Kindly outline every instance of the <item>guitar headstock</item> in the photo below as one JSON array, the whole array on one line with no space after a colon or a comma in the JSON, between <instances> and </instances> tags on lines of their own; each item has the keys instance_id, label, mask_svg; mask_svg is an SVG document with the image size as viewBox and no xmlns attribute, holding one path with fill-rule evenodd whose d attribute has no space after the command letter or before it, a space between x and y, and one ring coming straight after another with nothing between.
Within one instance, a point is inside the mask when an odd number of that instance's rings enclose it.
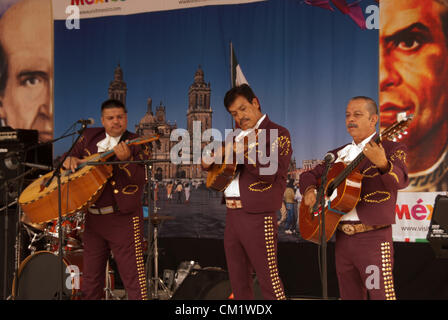
<instances>
[{"instance_id":1,"label":"guitar headstock","mask_svg":"<svg viewBox=\"0 0 448 320\"><path fill-rule=\"evenodd\" d=\"M407 113L398 113L397 116L397 121L396 121L390 126L384 130L380 134L382 139L387 139L395 142L399 140L404 136L402 135L407 135L408 133L406 130L408 127L413 118L413 114L407 115L405 114Z\"/></svg>"}]
</instances>

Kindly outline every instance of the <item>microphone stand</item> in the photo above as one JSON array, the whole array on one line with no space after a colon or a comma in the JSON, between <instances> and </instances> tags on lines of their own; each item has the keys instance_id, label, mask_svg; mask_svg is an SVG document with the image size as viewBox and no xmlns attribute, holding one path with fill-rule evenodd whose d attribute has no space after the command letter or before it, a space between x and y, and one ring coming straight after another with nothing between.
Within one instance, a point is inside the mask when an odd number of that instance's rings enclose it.
<instances>
[{"instance_id":1,"label":"microphone stand","mask_svg":"<svg viewBox=\"0 0 448 320\"><path fill-rule=\"evenodd\" d=\"M17 204L16 209L16 214L17 218L16 227L15 252L15 262L14 267L13 282L17 285L13 285L13 289L8 297L4 296L7 300L15 299L17 295L18 285L18 273L21 261L21 230L22 224L21 217L21 213L20 206L16 203L18 202L17 198L13 203L7 204L4 208L6 215L8 214L7 210L10 205ZM9 182L16 182L18 186L17 191L19 195L23 187L23 183L25 176L36 170L32 168L9 180ZM5 239L5 260L7 260L7 250L6 252L7 245L6 236ZM6 222L8 220L5 215ZM5 184L6 185L8 181L6 181ZM6 287L6 281L5 283L5 289ZM7 198L7 190L6 193L5 191Z\"/></svg>"},{"instance_id":2,"label":"microphone stand","mask_svg":"<svg viewBox=\"0 0 448 320\"><path fill-rule=\"evenodd\" d=\"M69 150L61 160L48 181L46 182L45 187L48 187L52 181L55 177L57 178L58 198L58 229L59 245L58 252L60 268L60 281L58 291L58 300L62 300L64 295L64 272L63 265L64 267L63 258L63 253L62 224L62 206L61 183L61 172L62 166L64 162L67 158L81 137L87 126L86 124L82 124L82 128L78 131L77 130L78 135L75 141L72 145ZM59 140L57 139L52 142Z\"/></svg>"},{"instance_id":3,"label":"microphone stand","mask_svg":"<svg viewBox=\"0 0 448 320\"><path fill-rule=\"evenodd\" d=\"M324 172L321 179L321 183L316 197L316 202L313 208L313 212L318 212L320 205L320 226L319 230L321 238L320 243L320 250L321 270L322 294L323 299L328 299L327 271L327 242L325 228L325 206L326 194L325 190L327 182L327 177L329 169L331 165L332 161L325 159L325 167Z\"/></svg>"},{"instance_id":4,"label":"microphone stand","mask_svg":"<svg viewBox=\"0 0 448 320\"><path fill-rule=\"evenodd\" d=\"M6 207L5 205L4 218L4 265L3 286L3 298L5 299L7 296L7 285L8 281L7 277L8 259L8 223L8 182L7 179L4 183L4 196Z\"/></svg>"},{"instance_id":5,"label":"microphone stand","mask_svg":"<svg viewBox=\"0 0 448 320\"><path fill-rule=\"evenodd\" d=\"M69 134L64 135L53 140L50 140L46 142L37 144L28 148L24 150L25 152L33 150L37 148L51 144L67 137L73 136L74 135L78 133L81 136L85 128L85 126L84 126L80 129L82 130L75 131Z\"/></svg>"},{"instance_id":6,"label":"microphone stand","mask_svg":"<svg viewBox=\"0 0 448 320\"><path fill-rule=\"evenodd\" d=\"M17 197L13 202L9 203L9 188L10 184L17 184L17 193L21 192L20 191L23 180L22 179L34 169L29 170L25 172L22 172L22 168L20 165L18 171L19 176L5 180L3 184L4 190L4 194L5 206L0 209L0 211L4 211L4 262L3 285L3 298L8 300L12 297L7 295L8 273L8 240L9 218L8 208L13 205L16 205L16 214L19 210L19 206L17 204ZM14 266L14 274L13 278L15 279L17 274L18 267L17 264L19 263L16 259ZM17 225L17 229L16 240L19 235L19 231L18 226L20 226L20 219L19 214L17 214L18 218ZM15 251L17 259L17 241L15 241L16 251Z\"/></svg>"},{"instance_id":7,"label":"microphone stand","mask_svg":"<svg viewBox=\"0 0 448 320\"><path fill-rule=\"evenodd\" d=\"M145 164L145 175L147 194L148 218L148 225L147 230L148 234L147 257L147 286L152 283L152 277L151 272L149 272L151 266L151 262L152 262L150 258L151 254L151 217L150 213L151 197L151 181L152 163L159 162L164 162L167 160L157 160L148 160L126 161L116 161L94 162L86 162L86 165L109 165L132 164ZM155 288L159 285L154 281ZM147 290L148 294L151 290ZM157 295L157 288L156 293Z\"/></svg>"},{"instance_id":8,"label":"microphone stand","mask_svg":"<svg viewBox=\"0 0 448 320\"><path fill-rule=\"evenodd\" d=\"M149 163L145 163L145 177L146 181L147 199L148 216L147 235L147 262L146 260L147 269L146 271L147 277L146 281L147 285L147 292L151 294L152 274L152 268L151 263L152 261L151 256L152 246L155 244L150 240L152 239L151 234L151 216L150 212L151 212L150 208L151 200L151 187L152 171L152 167ZM159 285L154 282L155 288Z\"/></svg>"}]
</instances>

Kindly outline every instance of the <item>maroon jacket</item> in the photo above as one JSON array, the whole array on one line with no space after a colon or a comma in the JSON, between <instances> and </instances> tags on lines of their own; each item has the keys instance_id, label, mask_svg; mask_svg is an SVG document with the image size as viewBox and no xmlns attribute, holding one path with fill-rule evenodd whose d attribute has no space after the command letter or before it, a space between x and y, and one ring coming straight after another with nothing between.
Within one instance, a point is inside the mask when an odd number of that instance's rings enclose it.
<instances>
[{"instance_id":1,"label":"maroon jacket","mask_svg":"<svg viewBox=\"0 0 448 320\"><path fill-rule=\"evenodd\" d=\"M259 172L261 168L268 168L271 164L261 164L259 154L257 154L256 163L246 163L243 165L239 165L240 174L239 181L240 196L245 212L258 213L275 212L281 208L283 196L286 186L286 182L292 151L289 131L285 128L273 122L266 116L260 125L258 129L266 129L266 149L257 147L263 153L265 149L268 156L273 152L278 152L278 157L271 160L277 162L277 169L273 174L263 175ZM271 144L270 137L270 129L277 129L278 137L276 141ZM249 151L246 155L250 154Z\"/></svg>"},{"instance_id":2,"label":"maroon jacket","mask_svg":"<svg viewBox=\"0 0 448 320\"><path fill-rule=\"evenodd\" d=\"M379 169L366 158L362 161L358 167L359 171L363 175L360 198L356 207L357 213L362 223L369 225L387 225L395 223L395 208L397 196L397 191L406 187L409 183L406 161L407 150L405 145L400 143L395 143L387 140L382 142L388 160L390 164L390 170L385 173L381 173ZM305 172L300 175L299 187L302 194L311 186L318 186L318 180L322 175L324 171L324 165L320 164L310 171ZM337 157L337 152L342 149L346 145L331 151Z\"/></svg>"},{"instance_id":3,"label":"maroon jacket","mask_svg":"<svg viewBox=\"0 0 448 320\"><path fill-rule=\"evenodd\" d=\"M100 197L94 204L98 207L104 207L117 204L121 213L130 213L140 209L142 205L142 194L145 183L145 169L143 164L126 164L122 165L113 165L113 176L108 180ZM75 146L70 155L75 157L82 158L98 153L97 143L106 137L104 128L88 128ZM130 161L135 160L143 160L149 158L149 151L146 145L138 145L134 146L129 146L131 151L131 156ZM137 138L136 134L126 131L121 138L121 141L130 140ZM114 155L110 160L113 161L119 161Z\"/></svg>"}]
</instances>

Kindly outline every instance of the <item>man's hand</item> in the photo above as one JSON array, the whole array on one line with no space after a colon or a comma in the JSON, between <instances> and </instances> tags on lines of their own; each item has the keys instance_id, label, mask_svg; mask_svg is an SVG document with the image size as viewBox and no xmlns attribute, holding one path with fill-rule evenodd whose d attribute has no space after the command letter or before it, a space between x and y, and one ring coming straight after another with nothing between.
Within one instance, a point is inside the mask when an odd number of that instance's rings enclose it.
<instances>
[{"instance_id":1,"label":"man's hand","mask_svg":"<svg viewBox=\"0 0 448 320\"><path fill-rule=\"evenodd\" d=\"M381 144L378 144L373 141L369 141L371 142L367 143L363 150L364 155L377 167L383 172L385 172L390 169L389 168L389 163L387 159L385 151Z\"/></svg>"},{"instance_id":2,"label":"man's hand","mask_svg":"<svg viewBox=\"0 0 448 320\"><path fill-rule=\"evenodd\" d=\"M210 167L215 163L220 164L222 164L223 154L223 148L217 148L213 150L216 152L211 152L208 154L203 154L201 161L201 165L204 170L206 170Z\"/></svg>"},{"instance_id":3,"label":"man's hand","mask_svg":"<svg viewBox=\"0 0 448 320\"><path fill-rule=\"evenodd\" d=\"M80 164L87 161L74 157L67 157L63 164L63 166L65 169L69 169L73 172L75 172L75 171L79 164Z\"/></svg>"},{"instance_id":4,"label":"man's hand","mask_svg":"<svg viewBox=\"0 0 448 320\"><path fill-rule=\"evenodd\" d=\"M129 147L128 146L125 142L121 142L113 148L114 152L116 156L120 161L124 161L128 160L131 156L131 152Z\"/></svg>"},{"instance_id":5,"label":"man's hand","mask_svg":"<svg viewBox=\"0 0 448 320\"><path fill-rule=\"evenodd\" d=\"M310 207L314 205L316 201L316 197L317 191L315 188L309 188L306 192L303 199L304 199L304 201L305 205Z\"/></svg>"}]
</instances>

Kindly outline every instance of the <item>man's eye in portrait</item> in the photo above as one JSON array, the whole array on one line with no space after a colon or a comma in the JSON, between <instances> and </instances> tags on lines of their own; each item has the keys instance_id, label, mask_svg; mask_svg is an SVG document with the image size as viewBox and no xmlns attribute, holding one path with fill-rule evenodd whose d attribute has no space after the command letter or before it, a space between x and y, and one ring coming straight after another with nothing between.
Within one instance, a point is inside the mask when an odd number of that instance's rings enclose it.
<instances>
[{"instance_id":1,"label":"man's eye in portrait","mask_svg":"<svg viewBox=\"0 0 448 320\"><path fill-rule=\"evenodd\" d=\"M37 85L40 81L40 79L36 78L30 78L25 80L21 83L24 85L27 86L33 86Z\"/></svg>"},{"instance_id":2,"label":"man's eye in portrait","mask_svg":"<svg viewBox=\"0 0 448 320\"><path fill-rule=\"evenodd\" d=\"M424 44L429 43L432 39L428 28L423 25L419 23L415 25L398 32L394 35L390 36L386 41L394 48L397 48L402 51L411 53L419 50Z\"/></svg>"},{"instance_id":3,"label":"man's eye in portrait","mask_svg":"<svg viewBox=\"0 0 448 320\"><path fill-rule=\"evenodd\" d=\"M424 40L423 37L417 34L409 34L407 38L403 39L397 44L396 45L397 48L403 51L415 51L419 50L422 45L424 44Z\"/></svg>"},{"instance_id":4,"label":"man's eye in portrait","mask_svg":"<svg viewBox=\"0 0 448 320\"><path fill-rule=\"evenodd\" d=\"M44 83L48 77L45 73L41 72L32 72L34 73L29 73L19 76L19 82L21 86L28 87L34 87L36 86Z\"/></svg>"}]
</instances>

